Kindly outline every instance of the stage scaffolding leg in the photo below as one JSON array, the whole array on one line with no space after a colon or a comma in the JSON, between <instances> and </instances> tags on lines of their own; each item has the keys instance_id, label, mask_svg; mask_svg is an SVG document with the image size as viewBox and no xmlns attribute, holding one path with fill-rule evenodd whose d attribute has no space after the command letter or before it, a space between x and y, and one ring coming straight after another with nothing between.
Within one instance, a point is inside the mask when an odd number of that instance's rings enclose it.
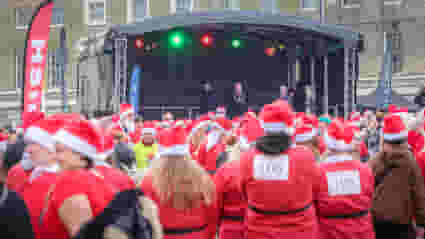
<instances>
[{"instance_id":1,"label":"stage scaffolding leg","mask_svg":"<svg viewBox=\"0 0 425 239\"><path fill-rule=\"evenodd\" d=\"M351 63L352 67L351 74L351 105L351 111L355 111L357 110L356 108L355 91L356 75L357 77L356 68L357 68L356 65L357 64L356 57L356 50L357 49L353 48L351 54Z\"/></svg>"},{"instance_id":2,"label":"stage scaffolding leg","mask_svg":"<svg viewBox=\"0 0 425 239\"><path fill-rule=\"evenodd\" d=\"M324 109L323 110L324 114L328 114L329 112L329 104L328 97L329 99L328 80L328 57L326 54L324 57L324 73L323 80L324 88L323 105Z\"/></svg>"},{"instance_id":3,"label":"stage scaffolding leg","mask_svg":"<svg viewBox=\"0 0 425 239\"><path fill-rule=\"evenodd\" d=\"M350 47L349 49L347 45L345 42L344 49L344 119L347 119L350 112L349 111L349 101L351 96L350 95L349 84L350 80L349 67L350 56L349 58L350 51Z\"/></svg>"},{"instance_id":4,"label":"stage scaffolding leg","mask_svg":"<svg viewBox=\"0 0 425 239\"><path fill-rule=\"evenodd\" d=\"M121 102L127 102L127 38L119 38L115 40L115 60L114 65L115 63L114 96L115 100L114 101L114 111L118 113Z\"/></svg>"},{"instance_id":5,"label":"stage scaffolding leg","mask_svg":"<svg viewBox=\"0 0 425 239\"><path fill-rule=\"evenodd\" d=\"M315 79L315 67L316 61L314 56L310 56L310 67L311 93L310 105L311 109L311 113L314 114L316 113L316 91L317 89Z\"/></svg>"}]
</instances>

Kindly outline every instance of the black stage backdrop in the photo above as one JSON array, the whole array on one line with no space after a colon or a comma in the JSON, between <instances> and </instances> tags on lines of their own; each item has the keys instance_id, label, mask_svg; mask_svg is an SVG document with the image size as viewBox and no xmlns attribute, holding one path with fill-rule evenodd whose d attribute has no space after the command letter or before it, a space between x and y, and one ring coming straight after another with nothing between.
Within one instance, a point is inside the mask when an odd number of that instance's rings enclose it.
<instances>
[{"instance_id":1,"label":"black stage backdrop","mask_svg":"<svg viewBox=\"0 0 425 239\"><path fill-rule=\"evenodd\" d=\"M142 69L140 84L140 102L143 116L147 119L159 119L159 110L152 110L142 109L146 106L200 106L201 82L210 81L215 91L214 105L222 105L228 107L228 112L233 116L232 108L233 100L233 87L236 82L241 81L248 96L247 107L259 108L261 105L269 103L279 97L279 87L283 84L287 85L288 75L287 61L285 51L272 57L265 55L263 46L247 46L241 49L223 48L212 48L202 54L194 54L183 49L179 51L166 54L146 54L143 50L128 48L128 58L129 70L133 69L133 64L139 64ZM329 58L329 105L342 104L344 84L343 48ZM305 97L303 86L309 83L310 75L308 62L304 60L301 65L301 78L297 85L297 91L295 99L296 111L305 111ZM323 64L320 60L316 67L316 78L319 84L318 91L323 92L321 85L323 81L320 75ZM171 110L179 117L187 116L183 112ZM321 106L321 99L317 102Z\"/></svg>"}]
</instances>

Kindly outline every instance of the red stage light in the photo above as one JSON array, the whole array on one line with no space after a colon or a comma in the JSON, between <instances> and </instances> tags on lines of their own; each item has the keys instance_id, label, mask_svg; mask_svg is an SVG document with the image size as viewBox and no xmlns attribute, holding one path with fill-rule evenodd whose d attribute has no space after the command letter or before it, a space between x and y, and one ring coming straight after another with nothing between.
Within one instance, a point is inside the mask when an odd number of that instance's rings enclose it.
<instances>
[{"instance_id":1,"label":"red stage light","mask_svg":"<svg viewBox=\"0 0 425 239\"><path fill-rule=\"evenodd\" d=\"M144 40L142 39L137 39L135 42L137 48L143 48L144 46Z\"/></svg>"},{"instance_id":2,"label":"red stage light","mask_svg":"<svg viewBox=\"0 0 425 239\"><path fill-rule=\"evenodd\" d=\"M268 56L274 56L276 52L276 48L266 48L265 50L265 54Z\"/></svg>"},{"instance_id":3,"label":"red stage light","mask_svg":"<svg viewBox=\"0 0 425 239\"><path fill-rule=\"evenodd\" d=\"M211 46L213 42L213 38L209 35L204 35L201 39L201 43L205 46Z\"/></svg>"}]
</instances>

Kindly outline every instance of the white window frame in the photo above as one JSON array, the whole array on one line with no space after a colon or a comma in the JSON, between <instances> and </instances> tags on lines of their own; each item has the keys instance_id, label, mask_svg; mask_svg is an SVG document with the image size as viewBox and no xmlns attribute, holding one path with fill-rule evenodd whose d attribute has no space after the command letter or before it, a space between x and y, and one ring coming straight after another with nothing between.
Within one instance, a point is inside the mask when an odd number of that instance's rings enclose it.
<instances>
[{"instance_id":1,"label":"white window frame","mask_svg":"<svg viewBox=\"0 0 425 239\"><path fill-rule=\"evenodd\" d=\"M274 13L274 14L279 12L279 10L278 1L276 0L261 0L261 6L262 4L261 8L263 11L268 12ZM272 8L270 12L269 9L265 9L263 3L264 5L264 1L273 1L274 4L273 9Z\"/></svg>"},{"instance_id":2,"label":"white window frame","mask_svg":"<svg viewBox=\"0 0 425 239\"><path fill-rule=\"evenodd\" d=\"M151 17L150 12L150 1L152 0L145 0L145 10L146 14L144 18L142 19L137 19L134 15L134 2L137 0L127 0L127 22L129 23L140 22L146 19Z\"/></svg>"},{"instance_id":3,"label":"white window frame","mask_svg":"<svg viewBox=\"0 0 425 239\"><path fill-rule=\"evenodd\" d=\"M240 1L242 0L223 0L223 7L224 9L233 10L240 10ZM226 6L226 2L230 4L230 7L228 7ZM237 7L234 6L237 5ZM236 2L237 4L234 3Z\"/></svg>"},{"instance_id":4,"label":"white window frame","mask_svg":"<svg viewBox=\"0 0 425 239\"><path fill-rule=\"evenodd\" d=\"M343 8L360 8L361 6L361 4L350 4L346 3L346 0L342 0L342 4Z\"/></svg>"},{"instance_id":5,"label":"white window frame","mask_svg":"<svg viewBox=\"0 0 425 239\"><path fill-rule=\"evenodd\" d=\"M20 54L20 53L25 53L23 51L21 52L21 49L16 48L15 51L15 89L18 91L22 90L21 89L19 81L23 81L23 74L24 68L23 70L24 58L24 54ZM20 83L23 84L23 82Z\"/></svg>"},{"instance_id":6,"label":"white window frame","mask_svg":"<svg viewBox=\"0 0 425 239\"><path fill-rule=\"evenodd\" d=\"M15 13L14 11L15 17L15 26L16 30L27 30L29 26L27 25L19 25L17 24L18 22L17 10L15 8ZM52 24L48 27L53 28L60 28L64 26L64 24Z\"/></svg>"},{"instance_id":7,"label":"white window frame","mask_svg":"<svg viewBox=\"0 0 425 239\"><path fill-rule=\"evenodd\" d=\"M170 0L170 13L172 14L176 14L177 10L177 0ZM192 12L194 8L194 1L196 0L189 0L191 1L191 5L189 11Z\"/></svg>"},{"instance_id":8,"label":"white window frame","mask_svg":"<svg viewBox=\"0 0 425 239\"><path fill-rule=\"evenodd\" d=\"M97 26L106 25L107 15L107 5L106 0L85 0L85 10L86 24L90 26ZM96 2L100 2L104 4L104 17L103 21L95 22L91 21L90 18L90 12L89 7L90 3L98 3Z\"/></svg>"},{"instance_id":9,"label":"white window frame","mask_svg":"<svg viewBox=\"0 0 425 239\"><path fill-rule=\"evenodd\" d=\"M300 0L301 9L304 11L319 11L320 9L320 7L316 8L308 8L304 7L304 1L306 0ZM317 1L319 0L315 0Z\"/></svg>"},{"instance_id":10,"label":"white window frame","mask_svg":"<svg viewBox=\"0 0 425 239\"><path fill-rule=\"evenodd\" d=\"M402 1L400 0L394 0L390 1L384 1L384 6L400 6Z\"/></svg>"}]
</instances>

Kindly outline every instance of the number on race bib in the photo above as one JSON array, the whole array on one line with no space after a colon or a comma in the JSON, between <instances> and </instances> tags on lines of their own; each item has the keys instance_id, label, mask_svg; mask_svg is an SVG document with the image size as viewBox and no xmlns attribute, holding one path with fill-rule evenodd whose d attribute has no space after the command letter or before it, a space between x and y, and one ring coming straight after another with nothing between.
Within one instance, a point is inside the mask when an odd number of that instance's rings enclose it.
<instances>
[{"instance_id":1,"label":"number on race bib","mask_svg":"<svg viewBox=\"0 0 425 239\"><path fill-rule=\"evenodd\" d=\"M289 160L288 156L284 155L277 158L272 159L266 158L261 155L259 155L254 158L253 172L254 170L254 178L261 180L284 180L284 181L288 180L289 172Z\"/></svg>"},{"instance_id":2,"label":"number on race bib","mask_svg":"<svg viewBox=\"0 0 425 239\"><path fill-rule=\"evenodd\" d=\"M329 196L348 195L355 195L361 193L361 187L360 174L358 170L354 171L349 171L327 172L328 192Z\"/></svg>"}]
</instances>

